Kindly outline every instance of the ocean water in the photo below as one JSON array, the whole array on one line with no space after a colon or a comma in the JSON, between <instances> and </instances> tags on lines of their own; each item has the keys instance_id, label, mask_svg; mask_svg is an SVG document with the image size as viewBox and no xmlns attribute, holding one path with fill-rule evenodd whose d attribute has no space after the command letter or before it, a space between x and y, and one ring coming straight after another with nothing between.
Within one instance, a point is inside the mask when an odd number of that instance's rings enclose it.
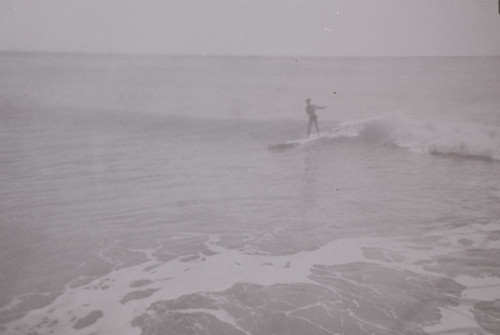
<instances>
[{"instance_id":1,"label":"ocean water","mask_svg":"<svg viewBox=\"0 0 500 335\"><path fill-rule=\"evenodd\" d=\"M4 53L0 58L0 334L492 334L500 333L500 142L500 58L290 58L107 56ZM318 112L322 137L306 139L305 98L328 108Z\"/></svg>"}]
</instances>

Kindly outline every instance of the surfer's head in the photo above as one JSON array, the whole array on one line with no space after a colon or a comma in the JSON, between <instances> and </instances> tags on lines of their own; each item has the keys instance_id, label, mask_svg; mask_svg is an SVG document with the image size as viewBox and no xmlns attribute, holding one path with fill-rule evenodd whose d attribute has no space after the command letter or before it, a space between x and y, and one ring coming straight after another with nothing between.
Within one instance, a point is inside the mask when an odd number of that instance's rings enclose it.
<instances>
[{"instance_id":1,"label":"surfer's head","mask_svg":"<svg viewBox=\"0 0 500 335\"><path fill-rule=\"evenodd\" d=\"M306 101L308 103L312 100L309 98L307 98Z\"/></svg>"}]
</instances>

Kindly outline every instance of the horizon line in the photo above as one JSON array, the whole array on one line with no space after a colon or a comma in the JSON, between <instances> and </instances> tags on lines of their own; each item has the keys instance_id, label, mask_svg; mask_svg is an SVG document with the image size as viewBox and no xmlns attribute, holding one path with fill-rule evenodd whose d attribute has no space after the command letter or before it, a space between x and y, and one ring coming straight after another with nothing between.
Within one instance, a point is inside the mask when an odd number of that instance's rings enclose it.
<instances>
[{"instance_id":1,"label":"horizon line","mask_svg":"<svg viewBox=\"0 0 500 335\"><path fill-rule=\"evenodd\" d=\"M0 54L25 54L40 55L45 54L49 57L53 54L57 55L92 56L127 57L172 57L213 58L299 58L303 59L314 58L316 59L321 58L447 58L500 57L500 54L486 54L482 55L478 54L442 55L428 55L424 54L418 55L336 55L310 55L302 54L292 55L288 54L278 55L252 54L228 54L206 53L195 54L193 53L154 53L132 52L108 52L86 51L43 50L30 50L16 49L6 50L0 49Z\"/></svg>"}]
</instances>

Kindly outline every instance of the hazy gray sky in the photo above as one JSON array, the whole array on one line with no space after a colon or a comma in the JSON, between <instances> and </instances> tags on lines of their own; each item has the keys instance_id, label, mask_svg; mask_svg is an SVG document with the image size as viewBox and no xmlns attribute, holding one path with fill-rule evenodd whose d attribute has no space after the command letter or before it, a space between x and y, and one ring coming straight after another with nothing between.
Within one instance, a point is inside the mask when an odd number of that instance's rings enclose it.
<instances>
[{"instance_id":1,"label":"hazy gray sky","mask_svg":"<svg viewBox=\"0 0 500 335\"><path fill-rule=\"evenodd\" d=\"M176 54L301 55L325 56L332 55L389 55L500 55L500 18L497 0L0 0L0 50L27 50L50 51Z\"/></svg>"}]
</instances>

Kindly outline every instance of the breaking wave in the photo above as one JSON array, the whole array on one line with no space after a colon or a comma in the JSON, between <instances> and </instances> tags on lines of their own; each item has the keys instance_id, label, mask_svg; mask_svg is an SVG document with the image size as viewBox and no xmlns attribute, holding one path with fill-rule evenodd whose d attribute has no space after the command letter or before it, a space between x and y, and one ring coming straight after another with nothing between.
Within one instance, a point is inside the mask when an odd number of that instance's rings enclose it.
<instances>
[{"instance_id":1,"label":"breaking wave","mask_svg":"<svg viewBox=\"0 0 500 335\"><path fill-rule=\"evenodd\" d=\"M342 122L330 132L329 137L335 138L342 137L355 137L365 139L375 143L391 144L410 151L420 153L445 154L454 154L462 156L469 156L495 160L500 160L500 127L469 123L460 123L444 121L425 121L410 119L397 115L387 115L382 117L359 120L350 120Z\"/></svg>"}]
</instances>

